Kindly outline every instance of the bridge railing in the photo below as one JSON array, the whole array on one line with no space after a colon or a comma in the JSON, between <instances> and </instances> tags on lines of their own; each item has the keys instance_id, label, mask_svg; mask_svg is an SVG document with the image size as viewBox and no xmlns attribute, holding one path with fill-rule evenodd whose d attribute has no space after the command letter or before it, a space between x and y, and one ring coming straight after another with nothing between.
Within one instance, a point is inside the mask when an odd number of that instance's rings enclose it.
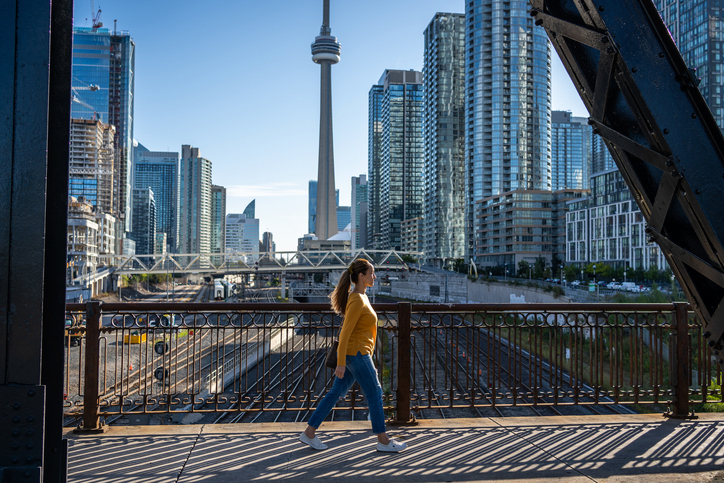
<instances>
[{"instance_id":1,"label":"bridge railing","mask_svg":"<svg viewBox=\"0 0 724 483\"><path fill-rule=\"evenodd\" d=\"M674 416L688 416L691 404L715 398L722 402L721 373L705 347L701 324L685 304L450 304L374 304L379 318L375 359L387 413L400 423L461 408L498 410L513 406L527 406L541 412L572 405L598 408L651 403L669 407ZM269 412L278 420L305 420L328 389L333 376L323 363L327 350L342 321L326 304L147 303L111 304L67 304L67 320L76 323L67 329L66 388L66 423L92 430L100 428L100 421L135 415L175 419L195 412L234 415L236 421L251 420ZM334 410L352 412L366 409L365 397L355 388Z\"/></svg>"}]
</instances>

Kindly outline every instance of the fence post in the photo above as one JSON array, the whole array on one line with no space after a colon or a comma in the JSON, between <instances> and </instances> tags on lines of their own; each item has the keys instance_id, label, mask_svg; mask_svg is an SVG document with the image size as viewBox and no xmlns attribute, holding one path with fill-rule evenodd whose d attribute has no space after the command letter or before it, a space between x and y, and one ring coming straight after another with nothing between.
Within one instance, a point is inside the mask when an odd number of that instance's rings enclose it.
<instances>
[{"instance_id":1,"label":"fence post","mask_svg":"<svg viewBox=\"0 0 724 483\"><path fill-rule=\"evenodd\" d=\"M410 355L411 304L408 302L400 302L398 305L398 329L397 372L398 376L397 381L396 400L397 404L396 411L396 418L393 422L397 424L405 424L412 421L410 406L411 378Z\"/></svg>"},{"instance_id":2,"label":"fence post","mask_svg":"<svg viewBox=\"0 0 724 483\"><path fill-rule=\"evenodd\" d=\"M86 303L86 332L84 384L84 398L83 421L82 425L74 431L79 432L103 432L108 428L104 425L100 426L99 407L99 381L100 353L99 348L101 316L101 302L95 301Z\"/></svg>"},{"instance_id":3,"label":"fence post","mask_svg":"<svg viewBox=\"0 0 724 483\"><path fill-rule=\"evenodd\" d=\"M690 343L688 329L688 304L683 302L675 302L676 334L674 342L675 344L674 371L672 371L674 389L674 393L672 411L669 416L675 418L688 418L690 414L689 405L689 386L688 382L690 358L689 353Z\"/></svg>"}]
</instances>

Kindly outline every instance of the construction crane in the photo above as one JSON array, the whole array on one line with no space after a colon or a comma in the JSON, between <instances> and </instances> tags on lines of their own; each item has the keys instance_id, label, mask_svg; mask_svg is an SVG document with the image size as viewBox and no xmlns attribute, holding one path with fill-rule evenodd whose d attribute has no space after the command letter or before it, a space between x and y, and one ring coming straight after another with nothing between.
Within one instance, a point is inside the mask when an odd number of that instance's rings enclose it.
<instances>
[{"instance_id":1,"label":"construction crane","mask_svg":"<svg viewBox=\"0 0 724 483\"><path fill-rule=\"evenodd\" d=\"M94 4L94 0L91 0L91 11L92 19L93 23L91 28L96 29L103 27L103 23L100 21L101 15L102 10L101 12L100 4L96 14Z\"/></svg>"}]
</instances>

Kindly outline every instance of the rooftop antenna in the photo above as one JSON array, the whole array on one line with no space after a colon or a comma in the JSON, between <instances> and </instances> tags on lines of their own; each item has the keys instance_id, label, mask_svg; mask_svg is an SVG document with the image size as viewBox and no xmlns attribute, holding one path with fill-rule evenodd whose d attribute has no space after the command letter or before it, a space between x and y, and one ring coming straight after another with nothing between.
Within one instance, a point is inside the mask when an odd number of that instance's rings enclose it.
<instances>
[{"instance_id":1,"label":"rooftop antenna","mask_svg":"<svg viewBox=\"0 0 724 483\"><path fill-rule=\"evenodd\" d=\"M93 24L92 22L92 27L94 30L103 27L103 23L101 21L100 23L101 14L101 10L100 5L97 13L95 12L94 1L95 0L91 0L91 10L92 18Z\"/></svg>"}]
</instances>

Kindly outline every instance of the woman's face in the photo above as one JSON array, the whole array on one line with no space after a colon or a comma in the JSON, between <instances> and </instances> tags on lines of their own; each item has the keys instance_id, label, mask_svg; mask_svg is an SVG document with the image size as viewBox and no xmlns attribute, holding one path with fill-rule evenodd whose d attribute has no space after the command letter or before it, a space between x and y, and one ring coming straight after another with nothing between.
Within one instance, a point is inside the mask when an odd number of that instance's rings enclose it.
<instances>
[{"instance_id":1,"label":"woman's face","mask_svg":"<svg viewBox=\"0 0 724 483\"><path fill-rule=\"evenodd\" d=\"M375 270L373 266L369 266L366 272L359 273L357 279L357 284L364 287L370 287L374 286L374 283L376 279Z\"/></svg>"}]
</instances>

